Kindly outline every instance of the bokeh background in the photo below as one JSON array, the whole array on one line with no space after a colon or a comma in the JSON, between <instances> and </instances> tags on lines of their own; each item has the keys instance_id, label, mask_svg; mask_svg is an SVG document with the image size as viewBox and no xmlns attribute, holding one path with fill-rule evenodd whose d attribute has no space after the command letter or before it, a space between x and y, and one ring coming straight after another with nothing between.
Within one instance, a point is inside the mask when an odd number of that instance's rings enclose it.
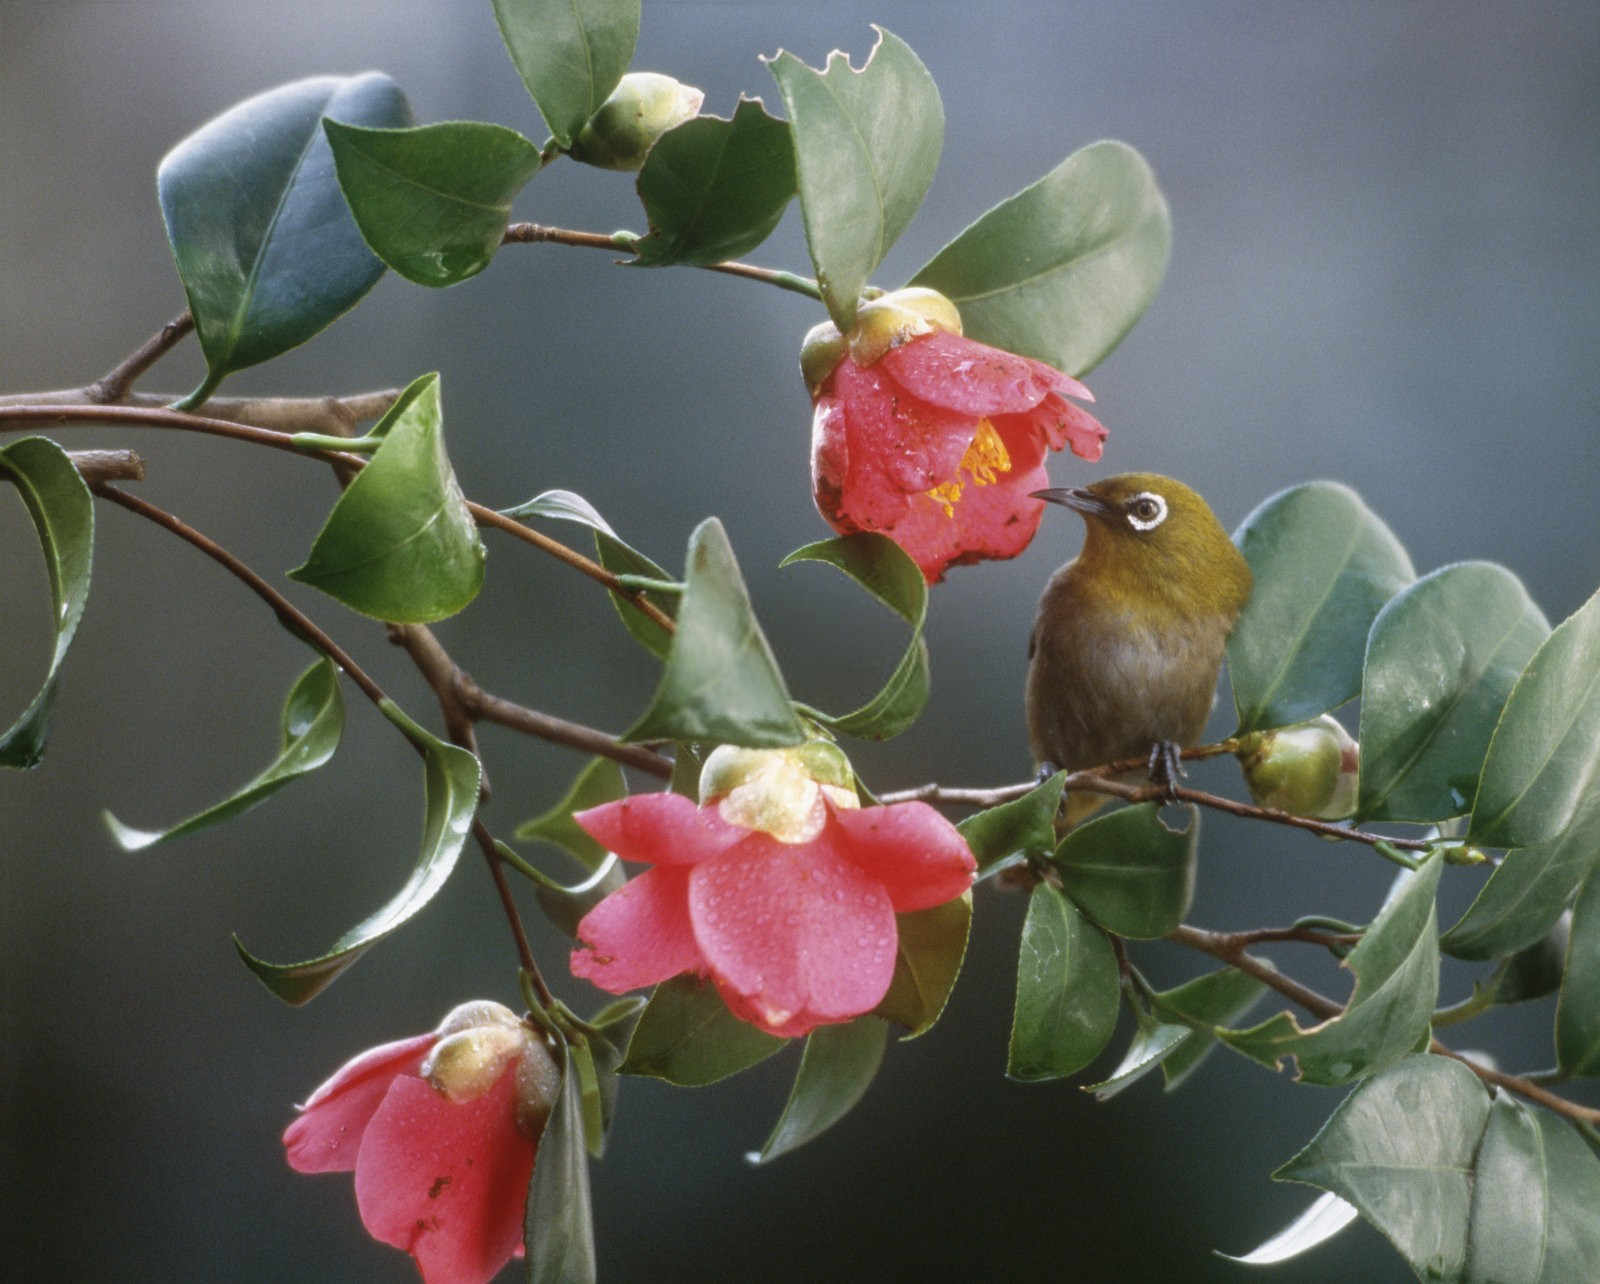
<instances>
[{"instance_id":1,"label":"bokeh background","mask_svg":"<svg viewBox=\"0 0 1600 1284\"><path fill-rule=\"evenodd\" d=\"M1600 152L1594 111L1600 16L1592 2L1319 3L672 3L650 0L635 64L697 83L724 116L742 91L779 101L758 56L787 47L817 66L834 46L865 56L876 20L908 40L938 80L948 115L944 157L926 206L875 278L895 286L973 218L1093 138L1123 137L1150 157L1174 209L1175 247L1167 282L1144 320L1090 378L1112 438L1101 466L1058 460L1058 485L1137 467L1196 484L1230 528L1271 491L1319 475L1353 484L1406 542L1420 571L1472 556L1505 561L1556 621L1578 608L1599 579ZM14 1278L91 1280L405 1280L411 1265L361 1232L348 1179L291 1175L277 1141L294 1102L355 1050L429 1027L460 998L515 1000L513 955L480 863L470 851L439 901L304 1011L282 1007L236 962L230 931L268 958L305 958L391 893L414 857L420 808L416 759L358 698L336 764L229 826L137 858L112 847L98 811L152 827L190 813L252 775L271 752L280 699L307 656L240 586L162 532L101 506L93 599L69 663L46 764L0 778L4 1240ZM861 1107L832 1133L767 1170L745 1166L781 1107L794 1052L721 1086L692 1092L632 1081L593 1187L605 1280L1238 1280L1251 1274L1210 1254L1246 1251L1305 1207L1313 1192L1268 1181L1340 1100L1220 1053L1175 1097L1146 1082L1104 1106L1070 1083L1022 1088L1002 1077L1021 899L983 890L966 973L942 1025L892 1053ZM697 520L722 515L794 691L822 707L846 708L875 687L903 644L898 624L826 568L775 569L784 552L825 534L806 487L809 409L795 364L800 335L822 314L804 299L706 272L622 270L594 251L517 246L474 281L438 294L386 277L364 304L296 353L230 379L224 393L325 393L398 385L441 370L451 452L467 493L500 507L555 485L582 491L633 542L674 568ZM85 384L184 306L154 201L153 169L171 144L241 97L307 74L383 68L406 88L419 120L494 119L543 140L542 125L503 51L486 1L0 2L0 390ZM1021 559L953 573L932 602L933 704L910 734L855 755L874 787L1015 781L1029 769L1019 711L1026 631L1039 585L1079 540L1075 520L1056 513ZM487 591L439 635L481 683L527 703L615 731L644 708L656 676L591 583L493 536ZM150 464L141 489L271 574L299 563L335 493L330 478L300 461L199 438L72 429L68 445L134 445ZM1224 928L1284 922L1303 912L1370 917L1390 872L1363 852L1209 817L1194 922ZM0 710L24 705L46 664L49 614L41 565L19 503L0 501ZM580 760L485 726L491 825L502 833L558 798ZM628 179L561 164L529 185L515 216L595 231L642 226ZM377 628L310 592L284 586L419 716L434 715L427 692ZM1359 1226L1272 1279L1409 1279L1377 1234ZM1550 1062L1547 1002L1469 1034L1516 1069ZM755 260L809 273L795 209ZM191 339L141 385L180 393L201 371ZM1202 970L1203 961L1154 945L1136 955L1163 984ZM598 1000L565 974L562 944L546 933L540 955L570 1001ZM1450 870L1440 913L1453 922L1481 876ZM1319 987L1343 995L1345 980L1306 951L1286 957ZM1236 787L1226 763L1197 773L1202 783ZM1464 994L1471 974L1450 966L1445 997Z\"/></svg>"}]
</instances>

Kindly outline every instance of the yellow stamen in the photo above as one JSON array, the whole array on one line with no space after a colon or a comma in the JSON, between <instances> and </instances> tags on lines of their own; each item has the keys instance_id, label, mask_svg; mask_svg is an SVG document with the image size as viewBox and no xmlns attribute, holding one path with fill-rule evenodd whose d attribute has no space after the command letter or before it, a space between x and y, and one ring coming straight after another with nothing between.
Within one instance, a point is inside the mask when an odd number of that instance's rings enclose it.
<instances>
[{"instance_id":1,"label":"yellow stamen","mask_svg":"<svg viewBox=\"0 0 1600 1284\"><path fill-rule=\"evenodd\" d=\"M954 505L960 500L966 484L960 477L964 473L977 485L994 484L998 479L998 474L1011 471L1011 461L1005 445L988 418L979 421L974 437L964 453L955 479L932 488L925 493L942 506L947 517L954 517Z\"/></svg>"}]
</instances>

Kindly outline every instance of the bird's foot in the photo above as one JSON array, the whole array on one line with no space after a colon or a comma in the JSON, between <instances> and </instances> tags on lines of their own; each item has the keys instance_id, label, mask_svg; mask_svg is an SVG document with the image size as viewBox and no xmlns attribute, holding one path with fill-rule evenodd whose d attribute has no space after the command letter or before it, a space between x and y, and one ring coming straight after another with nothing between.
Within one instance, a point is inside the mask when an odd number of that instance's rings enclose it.
<instances>
[{"instance_id":1,"label":"bird's foot","mask_svg":"<svg viewBox=\"0 0 1600 1284\"><path fill-rule=\"evenodd\" d=\"M1035 773L1035 785L1043 784L1061 770L1054 763L1047 761L1039 763Z\"/></svg>"},{"instance_id":2,"label":"bird's foot","mask_svg":"<svg viewBox=\"0 0 1600 1284\"><path fill-rule=\"evenodd\" d=\"M1150 780L1164 791L1168 801L1175 801L1179 781L1188 777L1181 763L1181 748L1174 740L1156 741L1151 748L1148 761L1148 775Z\"/></svg>"}]
</instances>

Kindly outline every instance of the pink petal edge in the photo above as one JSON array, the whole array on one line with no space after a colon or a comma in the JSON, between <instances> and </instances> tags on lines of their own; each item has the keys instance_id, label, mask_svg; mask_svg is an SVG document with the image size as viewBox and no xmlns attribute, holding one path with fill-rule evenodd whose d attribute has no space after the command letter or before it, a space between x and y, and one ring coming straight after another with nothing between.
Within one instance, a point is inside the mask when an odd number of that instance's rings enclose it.
<instances>
[{"instance_id":1,"label":"pink petal edge","mask_svg":"<svg viewBox=\"0 0 1600 1284\"><path fill-rule=\"evenodd\" d=\"M662 865L645 871L605 898L579 922L577 935L589 947L573 949L569 964L571 972L614 994L660 982L685 971L701 971L705 964L694 936L688 908L688 867Z\"/></svg>"},{"instance_id":2,"label":"pink petal edge","mask_svg":"<svg viewBox=\"0 0 1600 1284\"><path fill-rule=\"evenodd\" d=\"M397 1075L414 1072L438 1036L429 1033L380 1045L365 1051L344 1064L299 1107L300 1114L283 1133L287 1161L292 1169L306 1173L353 1170L363 1133Z\"/></svg>"}]
</instances>

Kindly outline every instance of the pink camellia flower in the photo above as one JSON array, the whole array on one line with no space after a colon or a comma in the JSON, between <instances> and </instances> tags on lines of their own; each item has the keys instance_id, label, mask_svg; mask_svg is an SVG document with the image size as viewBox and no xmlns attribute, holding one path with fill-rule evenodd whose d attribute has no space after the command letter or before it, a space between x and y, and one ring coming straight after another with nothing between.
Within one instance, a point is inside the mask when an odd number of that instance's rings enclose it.
<instances>
[{"instance_id":1,"label":"pink camellia flower","mask_svg":"<svg viewBox=\"0 0 1600 1284\"><path fill-rule=\"evenodd\" d=\"M483 1001L459 1005L433 1032L374 1047L349 1061L311 1095L283 1136L289 1165L299 1172L354 1171L357 1202L363 1225L374 1238L412 1254L426 1284L483 1284L523 1250L523 1212L538 1139L560 1087L560 1072L541 1038L501 1004Z\"/></svg>"},{"instance_id":2,"label":"pink camellia flower","mask_svg":"<svg viewBox=\"0 0 1600 1284\"><path fill-rule=\"evenodd\" d=\"M862 305L855 330L846 337L828 322L812 330L802 350L802 366L814 399L812 470L815 503L823 517L839 532L878 531L895 540L917 562L930 582L938 582L949 565L1013 557L1025 548L1037 529L1043 505L1029 493L1048 486L1045 453L1067 447L1085 460L1099 460L1107 432L1095 417L1066 399L1094 400L1085 385L1039 360L1023 357L962 337L960 318L950 301L930 290L909 287Z\"/></svg>"},{"instance_id":3,"label":"pink camellia flower","mask_svg":"<svg viewBox=\"0 0 1600 1284\"><path fill-rule=\"evenodd\" d=\"M895 914L930 907L961 896L972 883L975 863L959 831L930 806L915 802L861 809L849 785L849 766L834 746L817 741L794 750L717 749L706 762L701 781L702 806L671 792L636 796L574 814L580 826L621 858L652 865L593 908L577 926L582 946L572 952L571 971L616 994L685 973L709 976L734 1014L775 1035L789 1038L869 1012L883 999L892 978L898 945Z\"/></svg>"}]
</instances>

